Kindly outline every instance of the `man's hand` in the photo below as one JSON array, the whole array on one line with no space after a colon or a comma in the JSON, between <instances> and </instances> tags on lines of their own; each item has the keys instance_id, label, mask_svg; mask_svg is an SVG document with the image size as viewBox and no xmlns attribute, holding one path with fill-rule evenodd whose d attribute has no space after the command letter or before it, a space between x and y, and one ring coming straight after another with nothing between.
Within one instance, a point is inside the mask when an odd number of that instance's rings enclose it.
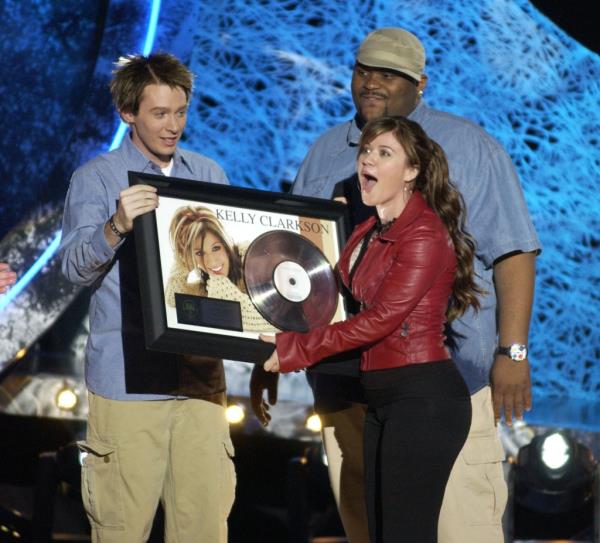
<instances>
[{"instance_id":1,"label":"man's hand","mask_svg":"<svg viewBox=\"0 0 600 543\"><path fill-rule=\"evenodd\" d=\"M255 415L263 426L267 426L271 418L269 411L269 405L275 405L277 398L277 389L279 377L277 373L267 373L278 371L279 365L276 348L273 353L265 363L263 367L256 365L253 370L250 381L250 396L252 409ZM263 341L268 343L275 344L275 335L260 334L259 338ZM263 397L265 389L268 393L268 404ZM277 368L275 370L275 361Z\"/></svg>"},{"instance_id":2,"label":"man's hand","mask_svg":"<svg viewBox=\"0 0 600 543\"><path fill-rule=\"evenodd\" d=\"M115 225L120 232L127 233L133 229L133 221L136 217L148 212L152 211L158 207L158 197L156 188L148 185L135 185L123 190L120 194L117 210L113 218Z\"/></svg>"},{"instance_id":3,"label":"man's hand","mask_svg":"<svg viewBox=\"0 0 600 543\"><path fill-rule=\"evenodd\" d=\"M0 263L0 294L6 292L12 284L13 285L16 281L16 273L11 270L8 264L4 263Z\"/></svg>"},{"instance_id":4,"label":"man's hand","mask_svg":"<svg viewBox=\"0 0 600 543\"><path fill-rule=\"evenodd\" d=\"M158 207L158 197L156 188L148 185L135 185L123 190L120 194L117 210L112 217L113 225L121 235L120 237L113 229L110 224L110 219L104 224L104 234L107 241L113 248L120 242L123 235L128 234L133 228L133 221L136 217L148 212L152 211Z\"/></svg>"},{"instance_id":5,"label":"man's hand","mask_svg":"<svg viewBox=\"0 0 600 543\"><path fill-rule=\"evenodd\" d=\"M532 404L530 370L528 360L514 361L503 355L496 355L491 372L491 381L494 415L496 424L501 420L502 410L507 425L512 427L513 415L521 421L525 410L530 411Z\"/></svg>"},{"instance_id":6,"label":"man's hand","mask_svg":"<svg viewBox=\"0 0 600 543\"><path fill-rule=\"evenodd\" d=\"M278 384L279 374L277 373L266 372L260 365L255 365L250 378L250 398L252 410L259 421L263 426L267 426L272 418L269 412L270 406L275 405L277 401ZM267 393L267 400L265 400L264 395L265 390Z\"/></svg>"}]
</instances>

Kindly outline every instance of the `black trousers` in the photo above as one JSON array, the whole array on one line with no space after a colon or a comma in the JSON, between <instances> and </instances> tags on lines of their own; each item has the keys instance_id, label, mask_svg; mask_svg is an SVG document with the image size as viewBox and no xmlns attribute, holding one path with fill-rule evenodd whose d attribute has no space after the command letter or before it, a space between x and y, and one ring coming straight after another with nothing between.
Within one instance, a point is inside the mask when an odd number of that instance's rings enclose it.
<instances>
[{"instance_id":1,"label":"black trousers","mask_svg":"<svg viewBox=\"0 0 600 543\"><path fill-rule=\"evenodd\" d=\"M437 543L438 520L447 481L454 463L467 437L471 420L471 404L468 389L452 361L439 361L373 372L365 372L362 377L368 403L364 435L365 473L365 491L371 543Z\"/></svg>"}]
</instances>

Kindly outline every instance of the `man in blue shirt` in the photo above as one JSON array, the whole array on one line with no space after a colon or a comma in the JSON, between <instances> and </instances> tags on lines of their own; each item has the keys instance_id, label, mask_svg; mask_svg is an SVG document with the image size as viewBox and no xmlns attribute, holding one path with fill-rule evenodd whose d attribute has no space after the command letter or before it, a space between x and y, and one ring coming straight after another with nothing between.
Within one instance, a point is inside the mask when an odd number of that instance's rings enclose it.
<instances>
[{"instance_id":1,"label":"man in blue shirt","mask_svg":"<svg viewBox=\"0 0 600 543\"><path fill-rule=\"evenodd\" d=\"M61 249L63 274L74 283L91 287L90 332L86 349L86 382L89 394L89 417L86 441L79 445L86 453L82 471L82 492L94 542L146 542L159 500L165 510L165 535L167 541L193 542L198 541L227 542L227 518L234 498L235 474L232 461L233 449L225 416L225 381L222 361L213 358L181 356L145 351L132 227L134 218L159 206L155 187L140 185L128 187L128 170L227 184L227 179L221 168L211 159L177 148L185 126L193 76L179 60L168 54L123 57L117 64L110 88L117 111L130 129L119 148L95 158L74 171L66 198Z\"/></svg>"},{"instance_id":2,"label":"man in blue shirt","mask_svg":"<svg viewBox=\"0 0 600 543\"><path fill-rule=\"evenodd\" d=\"M541 247L529 216L517 175L508 155L496 141L480 127L462 118L429 108L422 98L428 80L424 74L425 54L422 44L415 36L399 28L384 28L369 34L359 48L352 78L352 94L357 113L353 119L329 130L317 140L302 163L293 187L293 193L324 198L342 196L350 205L353 222L359 223L370 211L362 204L355 174L355 162L361 129L367 121L386 115L403 115L421 124L429 136L442 146L449 162L450 177L464 197L467 213L467 229L477 241L475 273L487 294L482 297L479 313L471 311L453 323L449 338L454 358L472 394L473 418L469 437L455 464L447 486L438 527L440 543L503 542L501 522L507 495L501 464L504 455L495 426L503 412L508 425L531 406L530 377L526 349L534 286L535 256ZM350 543L368 543L362 479L362 430L365 411L355 370L341 376L314 374L310 378L315 398L315 405L323 421L323 438L328 457L330 477L344 526ZM266 404L257 402L262 387L269 388L273 397L273 385L261 384L254 377L254 407L263 422L267 421Z\"/></svg>"}]
</instances>

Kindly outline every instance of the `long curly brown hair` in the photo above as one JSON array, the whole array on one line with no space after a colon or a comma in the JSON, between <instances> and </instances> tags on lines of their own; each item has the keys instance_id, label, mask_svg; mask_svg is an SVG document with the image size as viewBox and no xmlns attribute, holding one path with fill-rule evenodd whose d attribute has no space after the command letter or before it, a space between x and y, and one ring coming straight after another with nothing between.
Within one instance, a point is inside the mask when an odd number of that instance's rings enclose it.
<instances>
[{"instance_id":1,"label":"long curly brown hair","mask_svg":"<svg viewBox=\"0 0 600 543\"><path fill-rule=\"evenodd\" d=\"M480 305L478 296L484 292L476 283L474 277L475 240L465 231L465 207L462 197L449 178L448 164L443 150L436 142L429 138L419 124L403 117L382 117L368 122L362 132L359 146L360 150L380 135L391 132L406 152L408 164L419 171L414 181L413 188L420 191L428 204L442 221L446 227L452 240L457 260L457 268L450 301L446 314L448 321L462 316L469 306L478 309Z\"/></svg>"}]
</instances>

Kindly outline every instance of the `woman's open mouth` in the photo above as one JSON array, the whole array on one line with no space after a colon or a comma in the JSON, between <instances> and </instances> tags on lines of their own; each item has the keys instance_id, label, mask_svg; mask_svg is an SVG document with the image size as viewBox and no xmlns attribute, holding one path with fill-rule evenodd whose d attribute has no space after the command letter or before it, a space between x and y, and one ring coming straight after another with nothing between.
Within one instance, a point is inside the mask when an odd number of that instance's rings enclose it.
<instances>
[{"instance_id":1,"label":"woman's open mouth","mask_svg":"<svg viewBox=\"0 0 600 543\"><path fill-rule=\"evenodd\" d=\"M361 190L365 192L370 192L377 182L377 178L371 174L365 173L361 173Z\"/></svg>"}]
</instances>

